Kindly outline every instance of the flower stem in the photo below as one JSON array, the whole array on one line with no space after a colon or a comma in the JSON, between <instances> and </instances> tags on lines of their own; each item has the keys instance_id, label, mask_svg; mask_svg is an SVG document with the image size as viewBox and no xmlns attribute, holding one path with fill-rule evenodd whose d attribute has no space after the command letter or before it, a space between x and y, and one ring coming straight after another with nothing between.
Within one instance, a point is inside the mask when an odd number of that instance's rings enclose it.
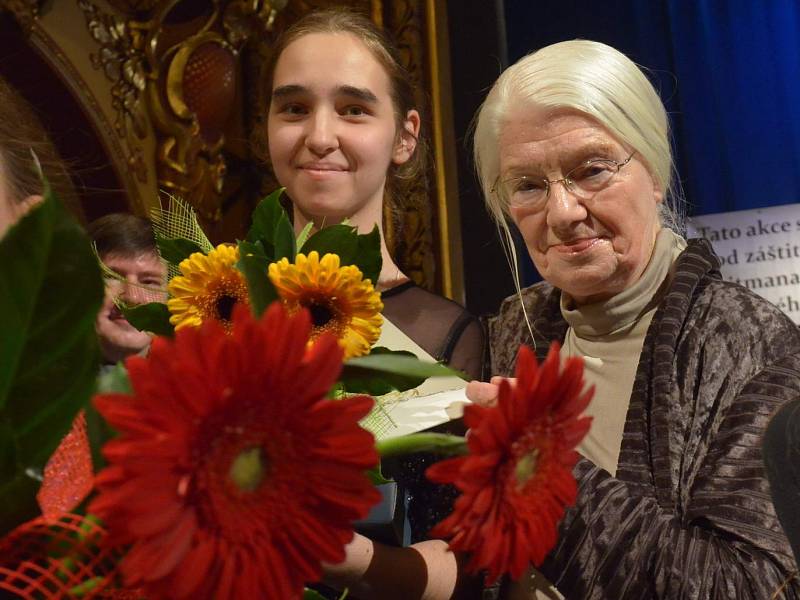
<instances>
[{"instance_id":1,"label":"flower stem","mask_svg":"<svg viewBox=\"0 0 800 600\"><path fill-rule=\"evenodd\" d=\"M467 453L466 439L462 437L447 434L433 433L416 433L383 440L376 443L376 448L382 458L420 452L431 452L446 455L458 455Z\"/></svg>"}]
</instances>

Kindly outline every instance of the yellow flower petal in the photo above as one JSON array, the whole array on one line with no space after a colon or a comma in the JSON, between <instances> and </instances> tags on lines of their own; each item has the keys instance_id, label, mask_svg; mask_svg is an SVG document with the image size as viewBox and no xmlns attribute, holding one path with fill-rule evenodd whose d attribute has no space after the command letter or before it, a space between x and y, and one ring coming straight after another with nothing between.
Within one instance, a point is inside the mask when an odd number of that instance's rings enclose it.
<instances>
[{"instance_id":1,"label":"yellow flower petal","mask_svg":"<svg viewBox=\"0 0 800 600\"><path fill-rule=\"evenodd\" d=\"M360 270L352 265L341 267L338 255L326 254L320 259L318 252L312 251L309 255L297 254L294 265L285 258L270 265L268 271L269 277L287 309L293 313L304 307L310 311L313 325L312 340L325 331L334 333L345 352L345 359L367 354L378 338L383 319L380 313L383 307L380 295L369 280L364 280Z\"/></svg>"},{"instance_id":2,"label":"yellow flower petal","mask_svg":"<svg viewBox=\"0 0 800 600\"><path fill-rule=\"evenodd\" d=\"M166 304L171 314L170 321L176 329L199 326L208 319L218 320L230 331L233 308L237 303L249 303L248 289L245 278L234 266L239 257L238 248L225 245L219 245L207 255L197 252L181 262L179 266L181 273L170 281L168 288L171 297Z\"/></svg>"}]
</instances>

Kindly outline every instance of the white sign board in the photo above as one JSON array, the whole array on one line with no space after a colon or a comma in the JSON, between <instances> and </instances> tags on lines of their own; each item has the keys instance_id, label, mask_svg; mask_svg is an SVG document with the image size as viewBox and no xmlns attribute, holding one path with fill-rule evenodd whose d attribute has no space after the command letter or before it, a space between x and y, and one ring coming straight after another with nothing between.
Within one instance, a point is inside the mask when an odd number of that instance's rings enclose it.
<instances>
[{"instance_id":1,"label":"white sign board","mask_svg":"<svg viewBox=\"0 0 800 600\"><path fill-rule=\"evenodd\" d=\"M800 203L766 208L698 216L691 218L688 230L689 237L704 237L709 240L722 261L722 272L724 279L740 283L773 303L786 313L796 323L800 324Z\"/></svg>"}]
</instances>

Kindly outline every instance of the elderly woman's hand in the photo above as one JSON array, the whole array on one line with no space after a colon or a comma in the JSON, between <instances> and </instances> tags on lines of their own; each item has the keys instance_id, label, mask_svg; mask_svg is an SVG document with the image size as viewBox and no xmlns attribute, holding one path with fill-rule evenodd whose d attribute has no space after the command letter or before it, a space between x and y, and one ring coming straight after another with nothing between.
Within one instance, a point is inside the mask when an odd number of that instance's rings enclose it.
<instances>
[{"instance_id":1,"label":"elderly woman's hand","mask_svg":"<svg viewBox=\"0 0 800 600\"><path fill-rule=\"evenodd\" d=\"M481 406L489 407L496 405L498 397L500 382L504 380L508 381L512 388L516 385L516 378L507 378L499 376L493 376L489 383L476 381L472 381L467 385L466 394L470 401Z\"/></svg>"}]
</instances>

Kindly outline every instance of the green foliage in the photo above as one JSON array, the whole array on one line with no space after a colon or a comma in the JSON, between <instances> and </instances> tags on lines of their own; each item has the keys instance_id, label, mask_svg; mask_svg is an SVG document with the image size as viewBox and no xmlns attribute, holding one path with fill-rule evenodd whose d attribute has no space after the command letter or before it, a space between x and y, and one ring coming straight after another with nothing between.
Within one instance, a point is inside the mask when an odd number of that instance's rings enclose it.
<instances>
[{"instance_id":1,"label":"green foliage","mask_svg":"<svg viewBox=\"0 0 800 600\"><path fill-rule=\"evenodd\" d=\"M294 231L287 214L281 205L279 199L285 188L279 188L260 202L254 211L252 224L245 241L252 243L260 241L264 250L265 255L275 261L285 257L293 261L296 254Z\"/></svg>"},{"instance_id":2,"label":"green foliage","mask_svg":"<svg viewBox=\"0 0 800 600\"><path fill-rule=\"evenodd\" d=\"M265 253L261 242L252 243L244 241L239 243L239 260L236 265L247 281L250 301L253 312L256 316L260 316L267 307L278 298L277 292L268 276L268 270L269 260Z\"/></svg>"},{"instance_id":3,"label":"green foliage","mask_svg":"<svg viewBox=\"0 0 800 600\"><path fill-rule=\"evenodd\" d=\"M377 226L368 234L358 234L355 227L343 224L339 224L323 228L313 235L301 246L301 252L307 255L312 251L317 251L322 258L327 252L339 255L341 265L356 265L362 273L364 279L370 279L372 283L376 284L382 265L380 246L380 234Z\"/></svg>"},{"instance_id":4,"label":"green foliage","mask_svg":"<svg viewBox=\"0 0 800 600\"><path fill-rule=\"evenodd\" d=\"M467 454L468 450L465 437L429 432L422 432L385 439L376 442L376 447L381 457L385 458L422 452L429 453L434 453L446 456L451 456Z\"/></svg>"},{"instance_id":5,"label":"green foliage","mask_svg":"<svg viewBox=\"0 0 800 600\"><path fill-rule=\"evenodd\" d=\"M369 279L376 286L382 266L381 241L379 230L377 224L370 233L358 235L358 247L355 264L362 272L364 279Z\"/></svg>"},{"instance_id":6,"label":"green foliage","mask_svg":"<svg viewBox=\"0 0 800 600\"><path fill-rule=\"evenodd\" d=\"M311 235L301 248L301 252L307 255L316 250L321 257L328 253L333 253L339 255L341 265L349 265L354 263L358 247L357 231L354 227L343 224L338 224L323 228Z\"/></svg>"},{"instance_id":7,"label":"green foliage","mask_svg":"<svg viewBox=\"0 0 800 600\"><path fill-rule=\"evenodd\" d=\"M112 365L104 366L97 379L97 387L96 392L104 394L109 393L132 394L132 389L128 374L126 369L122 362Z\"/></svg>"},{"instance_id":8,"label":"green foliage","mask_svg":"<svg viewBox=\"0 0 800 600\"><path fill-rule=\"evenodd\" d=\"M313 222L308 222L301 231L298 235L296 241L296 246L301 249L311 234L313 227Z\"/></svg>"},{"instance_id":9,"label":"green foliage","mask_svg":"<svg viewBox=\"0 0 800 600\"><path fill-rule=\"evenodd\" d=\"M85 408L86 427L92 456L93 465L96 472L103 468L107 463L102 455L101 450L104 444L117 435L114 430L97 411L91 402ZM121 362L115 365L102 367L97 380L96 394L118 393L123 394L132 394L132 389L126 368Z\"/></svg>"},{"instance_id":10,"label":"green foliage","mask_svg":"<svg viewBox=\"0 0 800 600\"><path fill-rule=\"evenodd\" d=\"M172 264L177 266L182 261L197 252L203 252L199 245L190 240L182 238L167 238L160 235L156 232L156 239L159 252L163 259Z\"/></svg>"},{"instance_id":11,"label":"green foliage","mask_svg":"<svg viewBox=\"0 0 800 600\"><path fill-rule=\"evenodd\" d=\"M144 304L132 306L121 306L121 311L129 323L141 331L149 332L156 335L165 336L170 338L174 336L174 328L170 321L170 313L166 304L159 302L153 302Z\"/></svg>"},{"instance_id":12,"label":"green foliage","mask_svg":"<svg viewBox=\"0 0 800 600\"><path fill-rule=\"evenodd\" d=\"M458 376L458 372L438 363L430 363L421 361L410 352L389 350L381 347L375 347L369 355L351 359L345 363L339 380L349 393L363 393L375 396L395 391L403 391L417 387L429 377L444 376Z\"/></svg>"},{"instance_id":13,"label":"green foliage","mask_svg":"<svg viewBox=\"0 0 800 600\"><path fill-rule=\"evenodd\" d=\"M386 478L383 474L379 463L375 468L369 469L366 473L373 485L382 485L394 482L393 480Z\"/></svg>"},{"instance_id":14,"label":"green foliage","mask_svg":"<svg viewBox=\"0 0 800 600\"><path fill-rule=\"evenodd\" d=\"M39 486L36 477L93 391L99 363L99 352L94 325L104 294L102 276L89 240L77 223L71 218L46 185L44 201L8 231L0 241L0 391L0 535L36 513L35 495Z\"/></svg>"}]
</instances>

